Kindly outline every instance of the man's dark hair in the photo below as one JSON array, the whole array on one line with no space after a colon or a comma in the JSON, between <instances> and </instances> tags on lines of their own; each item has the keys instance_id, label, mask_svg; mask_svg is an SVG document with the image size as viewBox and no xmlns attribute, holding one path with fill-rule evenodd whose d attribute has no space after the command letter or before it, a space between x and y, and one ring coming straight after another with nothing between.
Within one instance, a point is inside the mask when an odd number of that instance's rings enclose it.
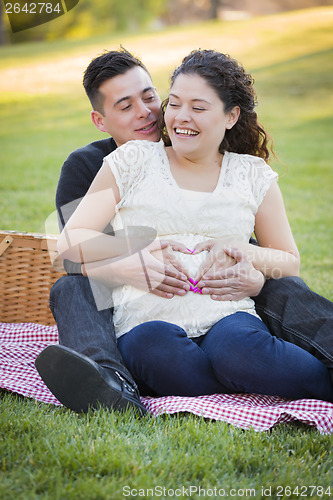
<instances>
[{"instance_id":1,"label":"man's dark hair","mask_svg":"<svg viewBox=\"0 0 333 500\"><path fill-rule=\"evenodd\" d=\"M130 69L134 67L141 67L149 74L147 69L142 62L121 46L121 49L116 51L108 51L93 59L88 66L84 73L83 82L84 88L94 110L104 113L103 107L104 103L104 97L99 89L104 82L114 77L125 73Z\"/></svg>"}]
</instances>

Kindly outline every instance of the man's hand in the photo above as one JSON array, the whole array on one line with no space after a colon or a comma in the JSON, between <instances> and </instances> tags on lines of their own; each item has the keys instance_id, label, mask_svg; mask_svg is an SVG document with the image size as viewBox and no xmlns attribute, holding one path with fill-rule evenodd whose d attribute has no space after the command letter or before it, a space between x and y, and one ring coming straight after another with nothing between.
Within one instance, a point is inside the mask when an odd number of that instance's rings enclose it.
<instances>
[{"instance_id":1,"label":"man's hand","mask_svg":"<svg viewBox=\"0 0 333 500\"><path fill-rule=\"evenodd\" d=\"M84 267L84 274L91 278L101 282L105 285L110 288L127 284L162 297L171 298L176 294L181 296L186 294L190 287L187 281L187 277L173 253L176 250L186 253L190 253L183 244L167 241L156 241L151 244L142 250L124 258L112 259L101 262L86 264Z\"/></svg>"},{"instance_id":2,"label":"man's hand","mask_svg":"<svg viewBox=\"0 0 333 500\"><path fill-rule=\"evenodd\" d=\"M201 268L201 278L197 284L198 287L202 289L202 294L210 294L213 300L229 301L230 300L241 300L250 296L255 296L259 294L265 282L265 278L261 272L255 269L247 257L245 253L235 248L223 248L220 242L214 242L214 240L210 240L204 244L196 246L196 253L207 249L210 253L206 261Z\"/></svg>"}]
</instances>

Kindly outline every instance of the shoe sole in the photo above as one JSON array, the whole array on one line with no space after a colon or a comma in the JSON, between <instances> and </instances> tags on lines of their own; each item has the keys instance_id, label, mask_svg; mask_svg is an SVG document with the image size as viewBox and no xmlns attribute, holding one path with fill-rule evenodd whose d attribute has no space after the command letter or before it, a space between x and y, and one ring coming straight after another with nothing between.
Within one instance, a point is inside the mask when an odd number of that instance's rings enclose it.
<instances>
[{"instance_id":1,"label":"shoe sole","mask_svg":"<svg viewBox=\"0 0 333 500\"><path fill-rule=\"evenodd\" d=\"M50 345L36 358L35 365L41 377L47 386L57 399L65 406L78 413L84 412L85 413L90 409L96 409L100 407L104 407L122 412L133 409L138 416L143 416L147 411L138 401L129 397L124 397L122 393L109 386L96 368L82 357L74 352L67 350L61 346L55 345Z\"/></svg>"}]
</instances>

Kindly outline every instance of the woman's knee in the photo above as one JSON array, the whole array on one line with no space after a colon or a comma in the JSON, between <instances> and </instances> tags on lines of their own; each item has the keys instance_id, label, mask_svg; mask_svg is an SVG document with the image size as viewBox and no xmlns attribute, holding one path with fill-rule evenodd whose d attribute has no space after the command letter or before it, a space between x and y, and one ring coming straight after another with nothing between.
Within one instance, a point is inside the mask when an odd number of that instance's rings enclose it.
<instances>
[{"instance_id":1,"label":"woman's knee","mask_svg":"<svg viewBox=\"0 0 333 500\"><path fill-rule=\"evenodd\" d=\"M246 313L236 313L218 322L207 334L201 346L208 356L213 367L216 373L241 373L245 365L255 363L266 341L271 341L272 338L263 322L254 316Z\"/></svg>"},{"instance_id":2,"label":"woman's knee","mask_svg":"<svg viewBox=\"0 0 333 500\"><path fill-rule=\"evenodd\" d=\"M270 334L264 323L258 317L242 312L238 312L236 313L224 318L214 325L207 334L203 344L208 344L209 348L212 352L221 350L226 351L235 350L239 352L243 350L246 351L256 340L260 334Z\"/></svg>"}]
</instances>

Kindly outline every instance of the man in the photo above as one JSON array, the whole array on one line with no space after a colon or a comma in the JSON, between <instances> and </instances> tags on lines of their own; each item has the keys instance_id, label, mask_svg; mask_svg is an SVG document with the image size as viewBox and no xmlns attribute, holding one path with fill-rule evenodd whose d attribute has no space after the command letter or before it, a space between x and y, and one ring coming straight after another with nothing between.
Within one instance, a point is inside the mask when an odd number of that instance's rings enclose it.
<instances>
[{"instance_id":1,"label":"man","mask_svg":"<svg viewBox=\"0 0 333 500\"><path fill-rule=\"evenodd\" d=\"M174 294L185 295L189 288L181 267L173 255L171 244L162 247L152 244L146 254L146 259L143 266L137 252L130 252L120 260L81 265L65 262L65 267L69 275L60 279L51 290L50 306L58 326L60 345L50 346L44 350L36 360L36 367L48 387L63 404L78 412L100 405L120 411L130 407L141 415L145 413L134 380L124 364L118 351L112 323L112 312L110 308L97 308L95 299L99 292L103 295L103 285L94 285L95 281L109 287L127 283L147 291L147 284L154 283L154 287L149 286L151 292L167 298L172 298ZM91 62L85 73L83 83L92 105L91 119L97 128L111 137L91 144L72 153L63 165L56 195L56 203L62 227L73 211L77 200L84 196L103 162L103 158L119 146L130 140L139 139L158 141L160 137L161 102L147 70L141 62L123 49L106 53ZM257 310L273 335L292 342L312 353L332 369L333 365L333 345L329 345L329 333L333 332L333 307L331 302L311 292L302 280L296 277L265 281L263 275L257 271L241 252L233 251L228 255L215 254L212 250L204 270L213 277L205 279L204 293L209 293L213 300L237 300L250 295L255 299ZM105 228L106 233L113 228Z\"/></svg>"}]
</instances>

